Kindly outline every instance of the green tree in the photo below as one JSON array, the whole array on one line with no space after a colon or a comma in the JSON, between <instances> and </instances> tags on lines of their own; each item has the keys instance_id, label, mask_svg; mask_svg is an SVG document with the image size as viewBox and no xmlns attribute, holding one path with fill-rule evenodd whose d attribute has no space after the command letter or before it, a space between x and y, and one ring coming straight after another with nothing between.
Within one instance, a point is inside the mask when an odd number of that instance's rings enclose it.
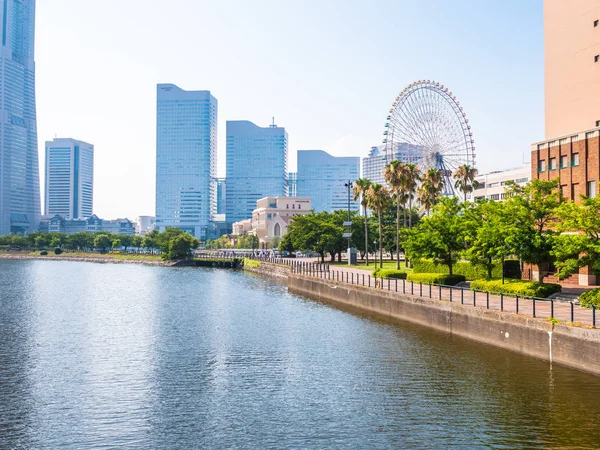
<instances>
[{"instance_id":1,"label":"green tree","mask_svg":"<svg viewBox=\"0 0 600 450\"><path fill-rule=\"evenodd\" d=\"M143 237L139 235L136 235L132 237L132 241L131 245L137 249L141 248L143 245Z\"/></svg>"},{"instance_id":2,"label":"green tree","mask_svg":"<svg viewBox=\"0 0 600 450\"><path fill-rule=\"evenodd\" d=\"M418 190L418 198L422 207L426 212L429 217L431 210L436 204L444 188L444 180L443 173L441 170L434 168L429 168L422 178L422 183Z\"/></svg>"},{"instance_id":3,"label":"green tree","mask_svg":"<svg viewBox=\"0 0 600 450\"><path fill-rule=\"evenodd\" d=\"M382 268L382 214L390 200L389 193L387 189L379 183L376 183L371 185L367 193L369 206L376 212L378 220L379 238L379 260L380 268Z\"/></svg>"},{"instance_id":4,"label":"green tree","mask_svg":"<svg viewBox=\"0 0 600 450\"><path fill-rule=\"evenodd\" d=\"M279 245L280 245L281 237L279 236L274 236L272 240L272 248L274 249L278 249Z\"/></svg>"},{"instance_id":5,"label":"green tree","mask_svg":"<svg viewBox=\"0 0 600 450\"><path fill-rule=\"evenodd\" d=\"M467 194L471 192L478 187L478 183L475 179L478 173L477 169L468 165L462 165L454 172L453 176L455 180L455 188L459 190L463 193L463 199L465 203L467 200Z\"/></svg>"},{"instance_id":6,"label":"green tree","mask_svg":"<svg viewBox=\"0 0 600 450\"><path fill-rule=\"evenodd\" d=\"M122 242L120 238L115 237L115 238L112 239L111 245L113 249L117 249L121 247L122 246Z\"/></svg>"},{"instance_id":7,"label":"green tree","mask_svg":"<svg viewBox=\"0 0 600 450\"><path fill-rule=\"evenodd\" d=\"M94 239L93 243L95 248L100 249L102 253L105 253L107 248L111 247L111 241L110 237L106 234L97 234Z\"/></svg>"},{"instance_id":8,"label":"green tree","mask_svg":"<svg viewBox=\"0 0 600 450\"><path fill-rule=\"evenodd\" d=\"M464 218L463 209L457 198L443 198L434 208L432 216L423 218L415 229L405 230L405 245L406 251L411 258L429 258L448 267L449 275L453 274L453 264L457 261L460 252L465 249L464 228Z\"/></svg>"},{"instance_id":9,"label":"green tree","mask_svg":"<svg viewBox=\"0 0 600 450\"><path fill-rule=\"evenodd\" d=\"M371 185L371 180L364 178L360 178L355 181L353 188L354 199L355 201L359 199L363 208L364 214L364 236L366 260L366 264L368 265L369 242L368 239L369 232L368 227L368 201L367 192Z\"/></svg>"},{"instance_id":10,"label":"green tree","mask_svg":"<svg viewBox=\"0 0 600 450\"><path fill-rule=\"evenodd\" d=\"M172 260L188 258L192 256L192 250L198 247L201 242L188 233L182 232L183 233L173 234L168 243L168 250L162 254L163 259Z\"/></svg>"},{"instance_id":11,"label":"green tree","mask_svg":"<svg viewBox=\"0 0 600 450\"><path fill-rule=\"evenodd\" d=\"M61 247L62 243L60 238L57 236L53 236L55 237L52 237L50 244L51 247L57 248Z\"/></svg>"},{"instance_id":12,"label":"green tree","mask_svg":"<svg viewBox=\"0 0 600 450\"><path fill-rule=\"evenodd\" d=\"M40 234L35 237L35 246L40 250L47 247L49 243L47 237L48 236L42 235Z\"/></svg>"},{"instance_id":13,"label":"green tree","mask_svg":"<svg viewBox=\"0 0 600 450\"><path fill-rule=\"evenodd\" d=\"M390 191L393 197L396 208L396 221L395 246L397 255L396 260L396 269L400 270L400 245L399 241L400 231L400 213L401 203L405 198L409 198L405 194L404 188L406 187L406 183L405 176L407 172L404 164L398 160L394 160L385 166L384 171L384 178L390 187ZM405 208L403 208L403 214L406 216Z\"/></svg>"},{"instance_id":14,"label":"green tree","mask_svg":"<svg viewBox=\"0 0 600 450\"><path fill-rule=\"evenodd\" d=\"M419 168L416 164L412 163L404 164L403 185L403 190L406 194L408 200L409 224L409 228L412 228L412 206L417 194L417 190L419 183L421 180L421 173Z\"/></svg>"},{"instance_id":15,"label":"green tree","mask_svg":"<svg viewBox=\"0 0 600 450\"><path fill-rule=\"evenodd\" d=\"M133 245L134 236L132 235L126 235L124 234L119 236L119 238L121 245L126 253L127 249Z\"/></svg>"}]
</instances>

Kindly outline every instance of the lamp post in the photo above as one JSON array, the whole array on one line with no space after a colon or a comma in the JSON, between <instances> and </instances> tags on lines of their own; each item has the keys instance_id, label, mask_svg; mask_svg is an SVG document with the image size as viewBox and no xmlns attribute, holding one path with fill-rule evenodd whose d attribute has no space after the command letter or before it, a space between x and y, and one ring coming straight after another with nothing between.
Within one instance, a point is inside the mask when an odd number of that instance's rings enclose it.
<instances>
[{"instance_id":1,"label":"lamp post","mask_svg":"<svg viewBox=\"0 0 600 450\"><path fill-rule=\"evenodd\" d=\"M349 181L343 185L347 188L348 196L348 221L343 224L348 227L348 232L343 236L347 237L348 241L347 253L348 259L348 265L352 265L351 242L351 235L352 237L351 228L352 225L351 218L350 206L351 202L351 192L353 185L352 181Z\"/></svg>"}]
</instances>

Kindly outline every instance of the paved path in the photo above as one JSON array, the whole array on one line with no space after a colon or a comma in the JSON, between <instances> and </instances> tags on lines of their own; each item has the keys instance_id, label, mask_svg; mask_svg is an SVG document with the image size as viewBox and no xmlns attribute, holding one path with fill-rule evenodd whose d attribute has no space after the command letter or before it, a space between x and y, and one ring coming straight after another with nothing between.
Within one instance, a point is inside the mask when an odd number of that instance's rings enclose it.
<instances>
[{"instance_id":1,"label":"paved path","mask_svg":"<svg viewBox=\"0 0 600 450\"><path fill-rule=\"evenodd\" d=\"M373 279L370 270L356 267L311 264L311 260L298 260L305 263L307 267L305 274L328 280L337 281L377 289L410 294L422 297L454 302L488 309L520 314L543 319L552 317L563 322L570 322L583 326L592 326L594 322L592 309L583 308L570 302L552 301L545 299L526 299L519 297L489 294L482 292L476 292L469 289L433 286L392 279ZM600 323L600 312L596 311L596 323Z\"/></svg>"}]
</instances>

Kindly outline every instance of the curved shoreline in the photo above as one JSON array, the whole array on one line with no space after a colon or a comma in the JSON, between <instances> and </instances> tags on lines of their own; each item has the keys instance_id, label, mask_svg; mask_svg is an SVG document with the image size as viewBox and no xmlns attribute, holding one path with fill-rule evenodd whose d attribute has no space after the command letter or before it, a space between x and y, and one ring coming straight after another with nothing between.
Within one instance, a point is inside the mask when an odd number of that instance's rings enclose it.
<instances>
[{"instance_id":1,"label":"curved shoreline","mask_svg":"<svg viewBox=\"0 0 600 450\"><path fill-rule=\"evenodd\" d=\"M69 255L64 253L59 256L25 255L13 254L9 253L3 254L0 253L0 260L35 260L58 261L84 262L97 263L130 264L139 264L153 266L159 266L170 267L177 263L169 261L165 261L153 259L136 259L118 258L99 256L88 255L84 256L80 255Z\"/></svg>"}]
</instances>

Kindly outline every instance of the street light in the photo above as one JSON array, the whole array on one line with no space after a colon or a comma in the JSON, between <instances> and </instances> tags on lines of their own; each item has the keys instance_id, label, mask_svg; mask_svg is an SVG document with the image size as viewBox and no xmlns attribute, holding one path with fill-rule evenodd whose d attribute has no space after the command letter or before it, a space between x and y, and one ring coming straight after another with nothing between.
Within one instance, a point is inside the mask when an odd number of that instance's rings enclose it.
<instances>
[{"instance_id":1,"label":"street light","mask_svg":"<svg viewBox=\"0 0 600 450\"><path fill-rule=\"evenodd\" d=\"M352 225L350 208L351 198L351 192L353 185L352 181L349 181L343 185L347 188L348 196L348 221L343 224L348 227L348 232L343 235L343 237L347 237L348 241L347 256L348 254L348 265L352 265L352 261L351 242L351 235L352 237L351 228ZM356 263L356 257L355 260Z\"/></svg>"}]
</instances>

